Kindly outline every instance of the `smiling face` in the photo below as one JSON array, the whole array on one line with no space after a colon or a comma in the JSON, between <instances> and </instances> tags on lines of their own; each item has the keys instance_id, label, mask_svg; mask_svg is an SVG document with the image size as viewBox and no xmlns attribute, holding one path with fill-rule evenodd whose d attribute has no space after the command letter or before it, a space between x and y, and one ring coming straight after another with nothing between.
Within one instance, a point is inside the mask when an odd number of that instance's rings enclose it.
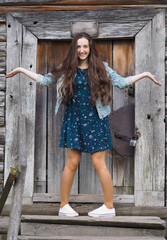
<instances>
[{"instance_id":1,"label":"smiling face","mask_svg":"<svg viewBox=\"0 0 167 240\"><path fill-rule=\"evenodd\" d=\"M83 61L87 60L88 57L90 52L89 41L85 38L83 37L77 40L77 50L78 56L81 61Z\"/></svg>"}]
</instances>

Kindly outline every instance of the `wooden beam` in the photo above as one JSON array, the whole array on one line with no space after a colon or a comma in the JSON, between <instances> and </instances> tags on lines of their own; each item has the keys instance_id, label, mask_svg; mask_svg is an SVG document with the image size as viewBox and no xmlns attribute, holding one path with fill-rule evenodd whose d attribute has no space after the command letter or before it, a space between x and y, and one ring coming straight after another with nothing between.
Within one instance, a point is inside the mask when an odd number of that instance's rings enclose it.
<instances>
[{"instance_id":1,"label":"wooden beam","mask_svg":"<svg viewBox=\"0 0 167 240\"><path fill-rule=\"evenodd\" d=\"M17 19L20 22L39 39L71 39L70 26L72 22L82 22L86 21L91 22L93 21L98 22L99 28L99 33L98 38L131 38L135 36L145 25L148 21L152 19L160 10L159 9L145 8L130 8L126 9L111 8L113 9L93 10L78 10L78 14L76 14L76 11L56 11L34 12L19 12L12 13L13 17ZM49 17L49 23L48 20L48 15ZM42 30L45 29L45 31Z\"/></svg>"},{"instance_id":2,"label":"wooden beam","mask_svg":"<svg viewBox=\"0 0 167 240\"><path fill-rule=\"evenodd\" d=\"M3 190L2 195L0 199L0 215L2 211L8 196L12 186L15 179L18 174L19 170L15 168L11 168L9 175L6 182L5 186Z\"/></svg>"},{"instance_id":3,"label":"wooden beam","mask_svg":"<svg viewBox=\"0 0 167 240\"><path fill-rule=\"evenodd\" d=\"M19 164L19 149L18 145L19 141L18 136L18 117L22 114L26 115L27 123L27 146L28 150L27 155L27 160L28 164L24 195L32 197L34 186L34 164L35 130L35 109L36 103L35 99L36 93L36 83L32 80L26 76L22 74L18 74L11 79L7 80L6 103L6 124L5 165L5 180L8 172L9 166L14 166ZM37 44L37 40L32 33L31 33L14 18L8 13L7 20L7 32L8 36L7 41L7 72L9 72L16 67L21 66L32 71L36 72L36 60Z\"/></svg>"},{"instance_id":4,"label":"wooden beam","mask_svg":"<svg viewBox=\"0 0 167 240\"><path fill-rule=\"evenodd\" d=\"M17 239L17 238L19 231L20 221L22 206L23 193L24 193L25 178L27 166L27 159L26 155L27 149L26 150L27 145L26 140L26 119L24 115L20 115L19 118L19 170L20 172L17 178L17 180L14 186L13 196L12 200L12 204L10 213L9 226L8 225L7 239Z\"/></svg>"},{"instance_id":5,"label":"wooden beam","mask_svg":"<svg viewBox=\"0 0 167 240\"><path fill-rule=\"evenodd\" d=\"M76 195L70 195L70 202L77 203L102 203L104 202L104 198L103 194L80 194ZM60 202L60 196L59 194L43 193L34 193L33 198L33 202L52 202L57 203L55 202ZM125 203L127 204L134 203L134 195L114 195L114 203Z\"/></svg>"},{"instance_id":6,"label":"wooden beam","mask_svg":"<svg viewBox=\"0 0 167 240\"><path fill-rule=\"evenodd\" d=\"M34 0L1 0L0 6L1 5L17 5L15 4L24 5L33 5L37 4L41 5L43 4L60 5L152 5L163 4L163 5L167 4L167 1L165 0L98 0L100 1L94 0Z\"/></svg>"},{"instance_id":7,"label":"wooden beam","mask_svg":"<svg viewBox=\"0 0 167 240\"><path fill-rule=\"evenodd\" d=\"M155 16L153 20L149 22L135 38L135 56L136 74L146 71L152 72L162 84L161 88L156 85L149 79L144 79L135 85L135 125L138 132L140 132L140 136L135 149L135 206L165 206L164 195L165 171L165 121L164 123L165 115L165 38L165 13L163 10Z\"/></svg>"}]
</instances>

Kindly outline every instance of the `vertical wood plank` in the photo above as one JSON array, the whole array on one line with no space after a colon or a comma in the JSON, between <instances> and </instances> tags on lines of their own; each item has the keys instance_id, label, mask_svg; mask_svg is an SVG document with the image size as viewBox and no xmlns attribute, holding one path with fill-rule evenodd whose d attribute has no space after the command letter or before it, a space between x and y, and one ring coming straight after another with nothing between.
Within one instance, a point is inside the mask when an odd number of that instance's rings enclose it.
<instances>
[{"instance_id":1,"label":"vertical wood plank","mask_svg":"<svg viewBox=\"0 0 167 240\"><path fill-rule=\"evenodd\" d=\"M153 82L148 79L145 79L136 84L135 113L135 120L136 126L141 135L137 143L135 155L135 205L150 206L164 206L164 201L165 161L165 125L164 121L165 117L165 68L164 64L165 54L165 13L163 10L156 15L152 21L148 22L146 26L138 33L135 40L136 44L135 48L136 74L142 71L150 71L157 76L157 79L161 82L162 86L161 87L155 86Z\"/></svg>"},{"instance_id":2,"label":"vertical wood plank","mask_svg":"<svg viewBox=\"0 0 167 240\"><path fill-rule=\"evenodd\" d=\"M35 159L34 176L35 180L34 185L34 192L46 192L46 159L47 155L46 151L47 151L46 147L47 127L47 88L45 85L44 87L37 85L36 88L36 113L35 134ZM44 41L39 41L38 43L37 64L38 64L37 68L37 72L41 74L45 74L47 71L47 43Z\"/></svg>"},{"instance_id":3,"label":"vertical wood plank","mask_svg":"<svg viewBox=\"0 0 167 240\"><path fill-rule=\"evenodd\" d=\"M9 224L7 234L7 239L17 239L19 231L20 223L21 212L22 208L22 204L24 189L26 172L27 164L27 153L26 134L26 119L24 115L20 115L19 120L18 118L19 124L19 171L20 171L18 175L15 183L14 186L12 201L10 213Z\"/></svg>"},{"instance_id":4,"label":"vertical wood plank","mask_svg":"<svg viewBox=\"0 0 167 240\"><path fill-rule=\"evenodd\" d=\"M91 154L86 153L82 153L82 155L79 168L79 193L82 194L86 193L95 194L101 194L103 193L98 175L96 172L92 163ZM96 47L100 57L102 60L108 62L110 65L112 62L112 41L108 41L96 40ZM112 175L112 150L107 150L106 153L106 163L109 170Z\"/></svg>"},{"instance_id":5,"label":"vertical wood plank","mask_svg":"<svg viewBox=\"0 0 167 240\"><path fill-rule=\"evenodd\" d=\"M56 97L56 84L48 87L48 192L56 193L60 193L60 185L62 172L64 168L67 156L67 150L59 147L59 142L62 124L63 122L65 108L62 104L57 114L55 117L54 109L55 111ZM56 66L57 66L62 63L62 62L68 51L70 42L68 41L50 41L49 40L47 49L48 61L47 60L48 68L48 72L49 72ZM71 191L72 194L77 194L78 192L78 170L75 175L73 185Z\"/></svg>"},{"instance_id":6,"label":"vertical wood plank","mask_svg":"<svg viewBox=\"0 0 167 240\"><path fill-rule=\"evenodd\" d=\"M117 152L113 151L113 177L114 193L117 194L133 194L134 186L134 158L132 157L126 157L120 156ZM121 76L126 77L133 74L134 70L134 40L114 40L113 43L113 69L117 71ZM129 96L128 93L128 89L122 89L124 90L114 87L113 88L113 100L114 98L113 106L113 110L116 110L121 107L130 103L134 103L134 98Z\"/></svg>"},{"instance_id":7,"label":"vertical wood plank","mask_svg":"<svg viewBox=\"0 0 167 240\"><path fill-rule=\"evenodd\" d=\"M25 183L24 196L31 199L33 194L34 182L34 155L35 135L34 137L35 129L35 115L36 93L36 83L21 73L11 79L7 79L6 102L6 135L5 158L5 179L9 171L10 167L18 165L18 124L17 120L20 114L25 114L27 121L27 139L26 137L28 151L27 154L27 173ZM37 39L23 26L14 18L8 13L7 20L7 36L7 73L16 67L21 66L25 68L36 72L36 61L37 43Z\"/></svg>"}]
</instances>

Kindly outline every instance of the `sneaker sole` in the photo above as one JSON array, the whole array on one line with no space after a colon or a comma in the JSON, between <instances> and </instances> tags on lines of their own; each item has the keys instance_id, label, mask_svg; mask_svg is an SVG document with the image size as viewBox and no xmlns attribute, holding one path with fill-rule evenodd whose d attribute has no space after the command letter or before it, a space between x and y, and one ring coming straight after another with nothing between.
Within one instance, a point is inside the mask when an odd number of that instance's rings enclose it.
<instances>
[{"instance_id":1,"label":"sneaker sole","mask_svg":"<svg viewBox=\"0 0 167 240\"><path fill-rule=\"evenodd\" d=\"M58 216L65 217L76 217L80 215L78 214L69 214L61 213L61 211L58 215Z\"/></svg>"}]
</instances>

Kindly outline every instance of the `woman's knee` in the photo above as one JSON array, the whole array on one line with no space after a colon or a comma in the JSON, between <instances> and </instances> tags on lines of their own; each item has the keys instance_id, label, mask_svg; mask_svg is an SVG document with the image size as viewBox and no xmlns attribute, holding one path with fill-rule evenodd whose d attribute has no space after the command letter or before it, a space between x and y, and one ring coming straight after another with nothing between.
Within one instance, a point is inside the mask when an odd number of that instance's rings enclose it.
<instances>
[{"instance_id":1,"label":"woman's knee","mask_svg":"<svg viewBox=\"0 0 167 240\"><path fill-rule=\"evenodd\" d=\"M70 149L69 151L68 149L67 160L65 167L66 168L71 171L73 172L77 170L80 159L80 151L76 151L76 149Z\"/></svg>"},{"instance_id":2,"label":"woman's knee","mask_svg":"<svg viewBox=\"0 0 167 240\"><path fill-rule=\"evenodd\" d=\"M93 153L92 156L92 161L94 166L97 171L101 170L102 168L106 167L105 158L105 151L101 151L99 152Z\"/></svg>"}]
</instances>

